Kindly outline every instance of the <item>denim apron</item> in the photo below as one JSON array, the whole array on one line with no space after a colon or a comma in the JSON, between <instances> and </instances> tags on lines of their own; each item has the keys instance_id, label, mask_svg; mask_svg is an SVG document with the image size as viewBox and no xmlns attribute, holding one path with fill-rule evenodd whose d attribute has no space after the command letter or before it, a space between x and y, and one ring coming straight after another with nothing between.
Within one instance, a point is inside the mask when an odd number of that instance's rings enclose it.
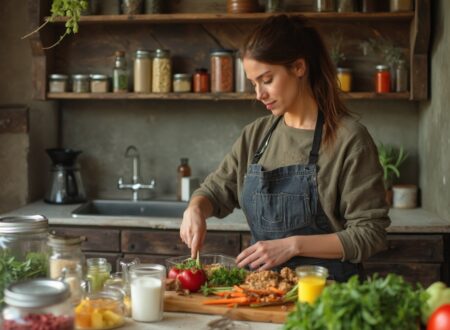
<instances>
[{"instance_id":1,"label":"denim apron","mask_svg":"<svg viewBox=\"0 0 450 330\"><path fill-rule=\"evenodd\" d=\"M317 163L322 135L322 130L324 121L322 112L319 111L315 129L313 142L308 164L304 165L300 164L282 167L269 171L264 171L263 167L258 163L269 143L272 134L282 117L281 115L268 131L256 152L245 176L242 195L242 208L246 216L252 235L251 245L258 241L273 240L298 235L313 235L334 233L329 220L323 210L319 200L317 181L318 168ZM330 274L329 278L340 282L346 281L350 276L361 273L361 266L350 262L343 262L338 259L325 259L297 256L278 266L273 270L278 270L285 266L293 269L300 265L318 265L326 267Z\"/></svg>"}]
</instances>

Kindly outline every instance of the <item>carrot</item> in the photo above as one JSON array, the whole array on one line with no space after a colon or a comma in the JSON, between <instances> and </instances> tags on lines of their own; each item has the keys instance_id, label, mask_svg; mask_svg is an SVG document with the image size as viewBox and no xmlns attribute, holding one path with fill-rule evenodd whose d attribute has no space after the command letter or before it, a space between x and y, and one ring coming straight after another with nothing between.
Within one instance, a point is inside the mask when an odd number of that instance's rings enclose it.
<instances>
[{"instance_id":1,"label":"carrot","mask_svg":"<svg viewBox=\"0 0 450 330\"><path fill-rule=\"evenodd\" d=\"M241 304L249 302L249 298L247 297L238 297L234 298L229 298L215 299L207 300L203 301L203 304L207 305L226 304Z\"/></svg>"},{"instance_id":2,"label":"carrot","mask_svg":"<svg viewBox=\"0 0 450 330\"><path fill-rule=\"evenodd\" d=\"M284 295L286 292L277 288L273 287L269 287L269 291L270 291L279 295Z\"/></svg>"},{"instance_id":3,"label":"carrot","mask_svg":"<svg viewBox=\"0 0 450 330\"><path fill-rule=\"evenodd\" d=\"M221 297L231 297L235 298L240 297L246 297L248 296L244 293L240 292L219 292L214 294Z\"/></svg>"},{"instance_id":4,"label":"carrot","mask_svg":"<svg viewBox=\"0 0 450 330\"><path fill-rule=\"evenodd\" d=\"M239 292L244 292L244 289L237 285L234 285L233 287L234 291Z\"/></svg>"}]
</instances>

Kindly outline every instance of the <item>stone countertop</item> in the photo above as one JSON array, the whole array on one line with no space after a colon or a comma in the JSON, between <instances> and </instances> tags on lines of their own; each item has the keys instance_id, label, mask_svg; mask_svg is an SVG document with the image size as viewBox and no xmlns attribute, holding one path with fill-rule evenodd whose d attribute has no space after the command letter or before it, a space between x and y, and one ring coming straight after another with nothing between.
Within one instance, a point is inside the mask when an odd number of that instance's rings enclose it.
<instances>
[{"instance_id":1,"label":"stone countertop","mask_svg":"<svg viewBox=\"0 0 450 330\"><path fill-rule=\"evenodd\" d=\"M41 214L47 217L51 225L65 225L109 227L125 227L155 229L179 229L181 222L181 218L132 217L100 216L84 217L76 218L72 217L71 212L82 204L59 205L49 204L42 201L38 201L3 215L22 215ZM391 226L386 230L391 233L450 233L450 220L443 219L432 213L420 208L414 209L391 209L389 214L392 221ZM250 231L242 210L236 210L224 219L213 218L207 219L207 224L208 230L223 231Z\"/></svg>"}]
</instances>

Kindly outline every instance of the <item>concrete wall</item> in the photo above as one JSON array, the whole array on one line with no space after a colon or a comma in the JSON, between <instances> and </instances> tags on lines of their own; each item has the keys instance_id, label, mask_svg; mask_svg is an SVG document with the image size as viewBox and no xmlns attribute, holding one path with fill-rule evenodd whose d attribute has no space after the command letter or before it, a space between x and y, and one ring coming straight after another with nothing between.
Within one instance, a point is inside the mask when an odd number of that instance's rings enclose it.
<instances>
[{"instance_id":1,"label":"concrete wall","mask_svg":"<svg viewBox=\"0 0 450 330\"><path fill-rule=\"evenodd\" d=\"M445 0L433 1L432 31L431 60L431 101L420 104L419 129L419 139L420 165L421 172L420 181L422 190L423 207L446 219L450 219L450 115L449 106L450 66L449 56L450 52L450 23L448 19L450 15L450 2Z\"/></svg>"}]
</instances>

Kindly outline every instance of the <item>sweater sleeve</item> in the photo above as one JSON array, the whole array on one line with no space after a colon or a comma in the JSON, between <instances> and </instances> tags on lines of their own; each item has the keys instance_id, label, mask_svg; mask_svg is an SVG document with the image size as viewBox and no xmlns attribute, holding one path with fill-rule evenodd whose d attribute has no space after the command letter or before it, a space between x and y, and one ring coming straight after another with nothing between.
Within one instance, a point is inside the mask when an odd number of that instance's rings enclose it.
<instances>
[{"instance_id":1,"label":"sweater sleeve","mask_svg":"<svg viewBox=\"0 0 450 330\"><path fill-rule=\"evenodd\" d=\"M382 175L382 170L378 158L378 153L375 145L367 130L365 135L364 144L359 144L349 151L344 163L339 181L340 199L338 203L339 212L345 219L344 230L337 233L342 243L344 251L343 261L360 262L380 251L386 249L386 228L391 224L388 215L388 207L386 203Z\"/></svg>"}]
</instances>

